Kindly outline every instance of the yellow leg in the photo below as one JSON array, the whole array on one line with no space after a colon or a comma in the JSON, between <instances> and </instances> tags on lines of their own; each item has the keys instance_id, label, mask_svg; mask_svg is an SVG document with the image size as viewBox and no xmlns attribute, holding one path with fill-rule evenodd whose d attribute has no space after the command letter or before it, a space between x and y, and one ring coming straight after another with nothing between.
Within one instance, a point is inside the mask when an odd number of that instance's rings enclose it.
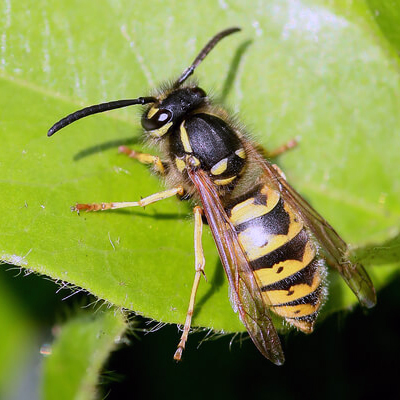
<instances>
[{"instance_id":1,"label":"yellow leg","mask_svg":"<svg viewBox=\"0 0 400 400\"><path fill-rule=\"evenodd\" d=\"M266 150L266 149L259 145L258 147L262 154L267 158L274 158L295 147L299 144L298 143L296 139L291 139L286 143L279 147L271 151Z\"/></svg>"},{"instance_id":2,"label":"yellow leg","mask_svg":"<svg viewBox=\"0 0 400 400\"><path fill-rule=\"evenodd\" d=\"M158 156L154 156L150 154L137 152L125 146L120 146L119 148L119 152L127 155L131 158L135 159L144 164L152 164L154 168L154 170L162 175L165 175L165 168L164 164Z\"/></svg>"},{"instance_id":3,"label":"yellow leg","mask_svg":"<svg viewBox=\"0 0 400 400\"><path fill-rule=\"evenodd\" d=\"M195 222L194 236L195 258L195 276L192 288L187 314L183 331L178 347L174 355L174 359L177 361L181 360L182 353L185 347L187 341L194 309L195 299L202 273L205 276L204 270L205 262L201 239L202 235L202 225L203 227L202 217L203 211L199 206L195 206L193 212L194 210Z\"/></svg>"},{"instance_id":4,"label":"yellow leg","mask_svg":"<svg viewBox=\"0 0 400 400\"><path fill-rule=\"evenodd\" d=\"M103 203L81 204L76 204L73 208L72 206L72 211L102 211L112 209L124 208L131 207L144 207L155 202L166 199L173 196L177 195L183 196L184 190L182 186L178 186L178 187L161 192L156 193L135 202L119 202Z\"/></svg>"}]
</instances>

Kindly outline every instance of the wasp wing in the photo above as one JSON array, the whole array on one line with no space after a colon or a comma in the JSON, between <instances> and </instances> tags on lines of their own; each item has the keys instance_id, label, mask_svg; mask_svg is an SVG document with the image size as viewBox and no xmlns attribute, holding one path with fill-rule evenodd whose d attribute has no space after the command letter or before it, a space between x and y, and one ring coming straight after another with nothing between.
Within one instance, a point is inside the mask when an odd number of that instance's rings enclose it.
<instances>
[{"instance_id":1,"label":"wasp wing","mask_svg":"<svg viewBox=\"0 0 400 400\"><path fill-rule=\"evenodd\" d=\"M264 302L260 290L239 242L236 233L227 216L214 185L208 176L201 170L189 170L190 177L196 187L202 203L203 209L212 233L229 282L231 293L231 301L235 310L239 311L239 315L255 345L264 356L276 364L281 365L285 361L280 341L269 314L268 307Z\"/></svg>"},{"instance_id":2,"label":"wasp wing","mask_svg":"<svg viewBox=\"0 0 400 400\"><path fill-rule=\"evenodd\" d=\"M360 263L353 263L347 258L348 246L332 227L302 196L289 184L281 173L271 164L266 160L262 156L255 148L250 148L251 153L257 162L262 165L263 173L269 184L270 184L280 192L284 200L288 202L294 209L298 210L306 225L315 237L321 246L325 254L328 264L337 269L347 284L357 297L360 302L364 307L371 308L376 304L376 293L372 282L364 268Z\"/></svg>"}]
</instances>

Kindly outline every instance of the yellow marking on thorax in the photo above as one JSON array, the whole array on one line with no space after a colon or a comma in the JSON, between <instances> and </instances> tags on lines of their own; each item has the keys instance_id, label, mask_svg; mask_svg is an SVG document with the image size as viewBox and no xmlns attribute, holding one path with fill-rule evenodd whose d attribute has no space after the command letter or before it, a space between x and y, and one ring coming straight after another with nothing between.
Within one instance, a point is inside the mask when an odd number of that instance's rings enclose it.
<instances>
[{"instance_id":1,"label":"yellow marking on thorax","mask_svg":"<svg viewBox=\"0 0 400 400\"><path fill-rule=\"evenodd\" d=\"M185 161L181 159L176 157L175 159L175 163L178 170L181 172L185 169L186 165Z\"/></svg>"},{"instance_id":2,"label":"yellow marking on thorax","mask_svg":"<svg viewBox=\"0 0 400 400\"><path fill-rule=\"evenodd\" d=\"M185 127L184 124L185 121L183 121L180 126L180 138L185 151L185 152L190 153L192 153L192 150L188 135Z\"/></svg>"},{"instance_id":3,"label":"yellow marking on thorax","mask_svg":"<svg viewBox=\"0 0 400 400\"><path fill-rule=\"evenodd\" d=\"M300 284L291 286L288 290L273 290L265 292L268 296L271 304L274 305L282 304L297 300L308 295L316 290L320 284L322 280L320 274L317 272L314 276L312 283L310 285L302 283Z\"/></svg>"},{"instance_id":4,"label":"yellow marking on thorax","mask_svg":"<svg viewBox=\"0 0 400 400\"><path fill-rule=\"evenodd\" d=\"M267 204L263 205L253 204L254 200L254 197L248 199L236 205L232 208L231 213L230 220L234 225L238 225L244 222L258 217L268 213L275 207L278 202L280 198L279 193L276 191L268 188L264 190L265 187L260 191L267 196Z\"/></svg>"},{"instance_id":5,"label":"yellow marking on thorax","mask_svg":"<svg viewBox=\"0 0 400 400\"><path fill-rule=\"evenodd\" d=\"M261 287L272 284L293 275L304 268L312 261L315 256L316 252L314 247L310 241L308 241L305 248L302 261L294 260L286 260L276 264L271 268L266 268L255 270L254 274L259 285Z\"/></svg>"},{"instance_id":6,"label":"yellow marking on thorax","mask_svg":"<svg viewBox=\"0 0 400 400\"><path fill-rule=\"evenodd\" d=\"M237 156L243 159L247 158L246 157L246 154L244 149L242 148L241 148L237 150L236 149L235 153Z\"/></svg>"},{"instance_id":7,"label":"yellow marking on thorax","mask_svg":"<svg viewBox=\"0 0 400 400\"><path fill-rule=\"evenodd\" d=\"M301 304L292 306L286 306L272 307L273 312L282 317L287 318L293 318L305 316L312 314L318 310L320 306L320 301L314 305L309 303L305 304Z\"/></svg>"},{"instance_id":8,"label":"yellow marking on thorax","mask_svg":"<svg viewBox=\"0 0 400 400\"><path fill-rule=\"evenodd\" d=\"M156 137L160 137L167 133L167 132L172 125L174 123L171 121L161 127L161 128L150 131L149 132L152 136Z\"/></svg>"},{"instance_id":9,"label":"yellow marking on thorax","mask_svg":"<svg viewBox=\"0 0 400 400\"><path fill-rule=\"evenodd\" d=\"M214 180L214 183L217 185L222 185L220 186L226 185L232 182L237 176L235 174L235 176L228 178L224 179L220 179Z\"/></svg>"},{"instance_id":10,"label":"yellow marking on thorax","mask_svg":"<svg viewBox=\"0 0 400 400\"><path fill-rule=\"evenodd\" d=\"M289 213L290 219L289 229L287 235L269 235L263 240L268 242L263 246L259 246L260 238L257 226L251 226L238 234L239 240L245 250L247 256L250 262L266 255L290 241L293 238L302 230L303 226L302 222L298 220L295 222L293 213Z\"/></svg>"},{"instance_id":11,"label":"yellow marking on thorax","mask_svg":"<svg viewBox=\"0 0 400 400\"><path fill-rule=\"evenodd\" d=\"M159 109L156 107L151 107L147 115L148 120L149 119L153 117L155 115Z\"/></svg>"},{"instance_id":12,"label":"yellow marking on thorax","mask_svg":"<svg viewBox=\"0 0 400 400\"><path fill-rule=\"evenodd\" d=\"M226 158L224 158L214 165L211 169L211 173L214 175L219 175L226 171L228 163L228 159Z\"/></svg>"}]
</instances>

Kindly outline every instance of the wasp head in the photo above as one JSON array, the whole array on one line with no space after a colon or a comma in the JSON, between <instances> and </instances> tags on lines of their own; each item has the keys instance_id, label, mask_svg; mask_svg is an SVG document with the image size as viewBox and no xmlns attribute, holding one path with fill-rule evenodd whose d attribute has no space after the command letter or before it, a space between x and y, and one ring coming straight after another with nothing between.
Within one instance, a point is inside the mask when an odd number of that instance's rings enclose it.
<instances>
[{"instance_id":1,"label":"wasp head","mask_svg":"<svg viewBox=\"0 0 400 400\"><path fill-rule=\"evenodd\" d=\"M204 90L196 86L192 87L179 88L174 90L165 96L165 95L160 96L160 100L156 102L144 113L141 122L143 127L152 137L163 137L170 129L173 126L180 123L186 116L206 103L207 96Z\"/></svg>"}]
</instances>

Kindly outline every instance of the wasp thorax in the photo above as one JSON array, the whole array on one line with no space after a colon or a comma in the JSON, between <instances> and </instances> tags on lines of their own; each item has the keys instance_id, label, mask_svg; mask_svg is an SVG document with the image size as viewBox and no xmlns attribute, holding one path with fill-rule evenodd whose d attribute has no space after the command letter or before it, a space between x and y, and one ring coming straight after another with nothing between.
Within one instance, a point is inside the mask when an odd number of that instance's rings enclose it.
<instances>
[{"instance_id":1,"label":"wasp thorax","mask_svg":"<svg viewBox=\"0 0 400 400\"><path fill-rule=\"evenodd\" d=\"M188 168L192 169L200 168L207 172L215 184L219 186L229 186L241 175L244 170L246 163L246 154L243 143L235 131L223 117L207 113L207 109L201 112L193 113L185 117L178 126L172 130L170 138L169 149L172 163L174 163L179 172L183 173Z\"/></svg>"},{"instance_id":2,"label":"wasp thorax","mask_svg":"<svg viewBox=\"0 0 400 400\"><path fill-rule=\"evenodd\" d=\"M187 88L177 89L168 94L165 98L156 103L145 112L141 121L143 128L153 136L160 137L166 134L175 123L180 123L181 121L188 113L202 105L207 97L205 91L198 87L191 88Z\"/></svg>"}]
</instances>

